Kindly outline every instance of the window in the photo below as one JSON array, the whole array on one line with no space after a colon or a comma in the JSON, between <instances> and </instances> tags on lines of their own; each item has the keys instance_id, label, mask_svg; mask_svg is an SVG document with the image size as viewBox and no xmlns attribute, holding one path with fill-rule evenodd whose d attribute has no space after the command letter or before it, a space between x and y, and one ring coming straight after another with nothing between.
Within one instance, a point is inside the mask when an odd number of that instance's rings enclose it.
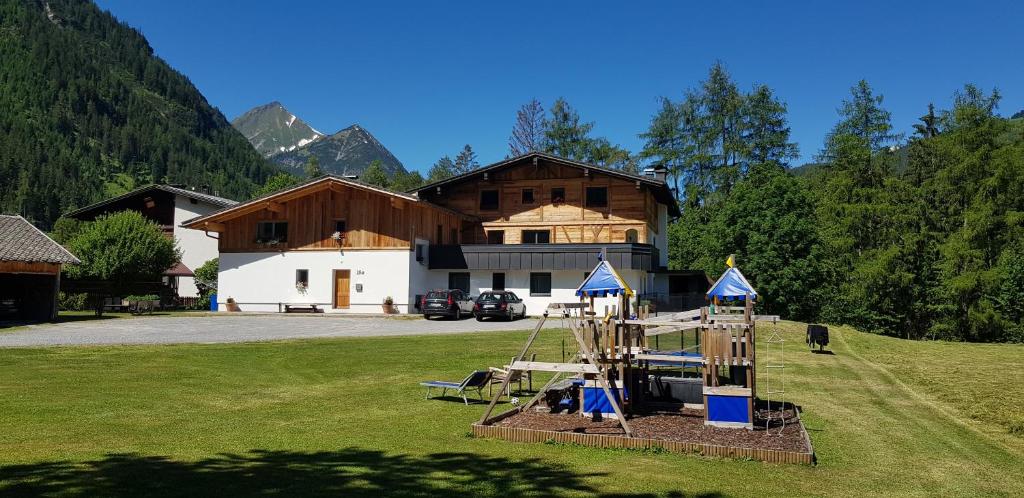
<instances>
[{"instance_id":1,"label":"window","mask_svg":"<svg viewBox=\"0 0 1024 498\"><path fill-rule=\"evenodd\" d=\"M499 206L499 192L496 190L483 190L480 194L480 204L479 206L480 210L498 210Z\"/></svg>"},{"instance_id":2,"label":"window","mask_svg":"<svg viewBox=\"0 0 1024 498\"><path fill-rule=\"evenodd\" d=\"M492 230L487 232L487 244L504 244L504 230Z\"/></svg>"},{"instance_id":3,"label":"window","mask_svg":"<svg viewBox=\"0 0 1024 498\"><path fill-rule=\"evenodd\" d=\"M297 269L295 275L295 283L296 287L304 289L308 287L309 279L309 269Z\"/></svg>"},{"instance_id":4,"label":"window","mask_svg":"<svg viewBox=\"0 0 1024 498\"><path fill-rule=\"evenodd\" d=\"M436 237L434 242L437 244L443 244L443 234L444 230L442 225L437 225L436 230Z\"/></svg>"},{"instance_id":5,"label":"window","mask_svg":"<svg viewBox=\"0 0 1024 498\"><path fill-rule=\"evenodd\" d=\"M335 231L340 233L344 235L347 230L347 224L345 220L336 220L335 223Z\"/></svg>"},{"instance_id":6,"label":"window","mask_svg":"<svg viewBox=\"0 0 1024 498\"><path fill-rule=\"evenodd\" d=\"M505 290L505 273L493 273L492 276L492 287L491 285L492 290Z\"/></svg>"},{"instance_id":7,"label":"window","mask_svg":"<svg viewBox=\"0 0 1024 498\"><path fill-rule=\"evenodd\" d=\"M522 230L522 239L521 243L526 244L546 244L550 243L550 231L546 230Z\"/></svg>"},{"instance_id":8,"label":"window","mask_svg":"<svg viewBox=\"0 0 1024 498\"><path fill-rule=\"evenodd\" d=\"M530 273L530 296L550 296L552 283L550 273Z\"/></svg>"},{"instance_id":9,"label":"window","mask_svg":"<svg viewBox=\"0 0 1024 498\"><path fill-rule=\"evenodd\" d=\"M454 245L459 243L459 234L458 229L454 228L451 228L449 232L449 237L450 243Z\"/></svg>"},{"instance_id":10,"label":"window","mask_svg":"<svg viewBox=\"0 0 1024 498\"><path fill-rule=\"evenodd\" d=\"M638 231L635 229L628 229L625 233L625 239L626 243L638 243Z\"/></svg>"},{"instance_id":11,"label":"window","mask_svg":"<svg viewBox=\"0 0 1024 498\"><path fill-rule=\"evenodd\" d=\"M607 187L586 187L586 198L585 207L608 207L608 194Z\"/></svg>"},{"instance_id":12,"label":"window","mask_svg":"<svg viewBox=\"0 0 1024 498\"><path fill-rule=\"evenodd\" d=\"M510 302L520 302L521 300L518 296L511 292L509 292L505 295L512 301Z\"/></svg>"},{"instance_id":13,"label":"window","mask_svg":"<svg viewBox=\"0 0 1024 498\"><path fill-rule=\"evenodd\" d=\"M565 190L563 187L551 188L551 202L554 204L562 203L565 202Z\"/></svg>"},{"instance_id":14,"label":"window","mask_svg":"<svg viewBox=\"0 0 1024 498\"><path fill-rule=\"evenodd\" d=\"M535 202L534 195L534 190L531 188L524 188L522 191L522 204L532 204Z\"/></svg>"},{"instance_id":15,"label":"window","mask_svg":"<svg viewBox=\"0 0 1024 498\"><path fill-rule=\"evenodd\" d=\"M470 274L467 272L451 272L449 275L448 289L458 289L468 294L470 291Z\"/></svg>"},{"instance_id":16,"label":"window","mask_svg":"<svg viewBox=\"0 0 1024 498\"><path fill-rule=\"evenodd\" d=\"M415 258L417 262L423 262L425 258L424 256L425 244L416 244L415 249Z\"/></svg>"},{"instance_id":17,"label":"window","mask_svg":"<svg viewBox=\"0 0 1024 498\"><path fill-rule=\"evenodd\" d=\"M257 231L257 242L287 242L287 231L288 223L279 221L266 221L264 222L258 222Z\"/></svg>"}]
</instances>

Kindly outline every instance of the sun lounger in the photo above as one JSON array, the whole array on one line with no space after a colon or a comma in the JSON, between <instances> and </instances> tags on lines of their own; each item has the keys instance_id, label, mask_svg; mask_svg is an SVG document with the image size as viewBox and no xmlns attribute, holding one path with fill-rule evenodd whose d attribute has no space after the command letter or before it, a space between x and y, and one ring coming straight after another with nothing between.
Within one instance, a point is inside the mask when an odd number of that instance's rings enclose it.
<instances>
[{"instance_id":1,"label":"sun lounger","mask_svg":"<svg viewBox=\"0 0 1024 498\"><path fill-rule=\"evenodd\" d=\"M478 370L473 372L460 383L440 381L431 381L421 382L420 385L427 387L426 399L430 399L431 388L442 388L442 396L444 396L449 389L454 390L464 401L468 406L468 400L465 394L467 390L476 390L482 402L483 399L482 392L483 387L487 386L491 376L491 372Z\"/></svg>"}]
</instances>

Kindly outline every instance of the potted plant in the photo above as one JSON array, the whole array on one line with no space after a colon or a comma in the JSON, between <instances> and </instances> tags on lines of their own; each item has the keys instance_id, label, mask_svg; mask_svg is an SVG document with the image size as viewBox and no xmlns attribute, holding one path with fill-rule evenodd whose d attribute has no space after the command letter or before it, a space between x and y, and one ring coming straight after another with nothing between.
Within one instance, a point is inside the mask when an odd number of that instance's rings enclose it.
<instances>
[{"instance_id":1,"label":"potted plant","mask_svg":"<svg viewBox=\"0 0 1024 498\"><path fill-rule=\"evenodd\" d=\"M297 282L296 284L296 288L299 293L304 294L306 293L308 289L308 285L304 282Z\"/></svg>"},{"instance_id":2,"label":"potted plant","mask_svg":"<svg viewBox=\"0 0 1024 498\"><path fill-rule=\"evenodd\" d=\"M227 311L232 312L239 312L240 310L239 306L237 304L233 298L234 297L229 297L226 302L227 307Z\"/></svg>"},{"instance_id":3,"label":"potted plant","mask_svg":"<svg viewBox=\"0 0 1024 498\"><path fill-rule=\"evenodd\" d=\"M338 244L336 245L342 245L344 242L345 238L345 234L339 231L336 231L332 233L331 238L333 240Z\"/></svg>"},{"instance_id":4,"label":"potted plant","mask_svg":"<svg viewBox=\"0 0 1024 498\"><path fill-rule=\"evenodd\" d=\"M384 298L382 306L383 312L386 314L394 314L395 310L393 302L393 299L390 295Z\"/></svg>"}]
</instances>

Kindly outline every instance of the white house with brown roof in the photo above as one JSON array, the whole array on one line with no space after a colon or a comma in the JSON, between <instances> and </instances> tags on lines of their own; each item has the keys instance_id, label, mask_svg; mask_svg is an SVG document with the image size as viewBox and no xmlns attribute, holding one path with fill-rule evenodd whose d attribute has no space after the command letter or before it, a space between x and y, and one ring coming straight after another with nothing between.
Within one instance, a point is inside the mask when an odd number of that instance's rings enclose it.
<instances>
[{"instance_id":1,"label":"white house with brown roof","mask_svg":"<svg viewBox=\"0 0 1024 498\"><path fill-rule=\"evenodd\" d=\"M181 262L164 273L164 280L179 296L190 297L199 295L195 283L193 271L210 259L218 257L218 241L198 231L185 229L181 225L186 221L236 204L236 201L199 191L170 185L152 184L131 191L121 195L66 213L65 217L86 221L91 221L102 215L125 210L136 211L160 226L166 236L174 238L182 254Z\"/></svg>"}]
</instances>

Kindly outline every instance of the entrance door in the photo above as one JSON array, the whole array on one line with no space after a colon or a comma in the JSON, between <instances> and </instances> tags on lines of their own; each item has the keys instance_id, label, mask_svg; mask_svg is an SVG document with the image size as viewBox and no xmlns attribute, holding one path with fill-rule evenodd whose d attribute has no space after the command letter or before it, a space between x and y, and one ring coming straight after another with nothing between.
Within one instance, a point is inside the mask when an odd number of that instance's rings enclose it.
<instances>
[{"instance_id":1,"label":"entrance door","mask_svg":"<svg viewBox=\"0 0 1024 498\"><path fill-rule=\"evenodd\" d=\"M350 270L334 270L335 286L334 307L347 309L350 305Z\"/></svg>"}]
</instances>

